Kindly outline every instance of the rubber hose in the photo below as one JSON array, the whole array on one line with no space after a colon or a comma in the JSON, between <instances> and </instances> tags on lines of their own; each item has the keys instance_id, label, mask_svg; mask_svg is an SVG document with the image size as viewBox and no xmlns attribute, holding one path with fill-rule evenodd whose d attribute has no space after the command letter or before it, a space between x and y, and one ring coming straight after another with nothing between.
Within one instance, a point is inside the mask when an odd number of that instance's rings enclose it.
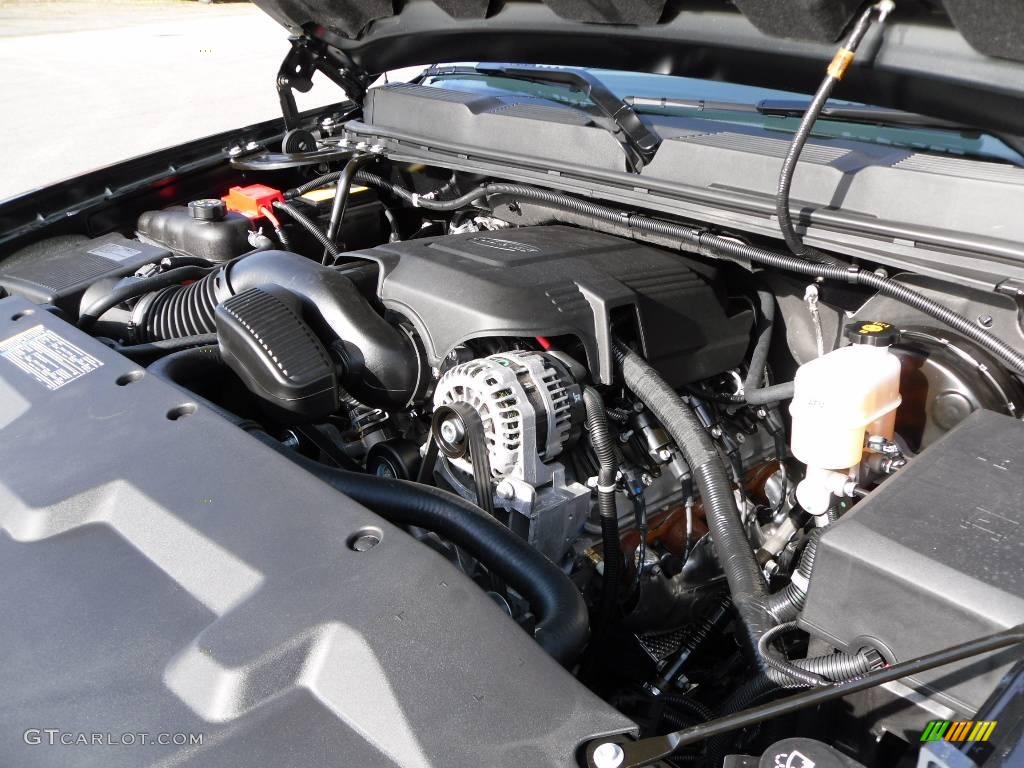
<instances>
[{"instance_id":1,"label":"rubber hose","mask_svg":"<svg viewBox=\"0 0 1024 768\"><path fill-rule=\"evenodd\" d=\"M701 720L706 721L713 719L714 715L710 708L693 699L679 695L673 694L664 694L655 699L659 702L665 702L677 708L685 711L689 714Z\"/></svg>"},{"instance_id":2,"label":"rubber hose","mask_svg":"<svg viewBox=\"0 0 1024 768\"><path fill-rule=\"evenodd\" d=\"M358 155L351 158L346 164L338 178L337 185L326 235L327 239L336 246L338 245L338 234L345 214L354 176L359 168L377 158L371 155ZM336 258L337 254L333 254Z\"/></svg>"},{"instance_id":3,"label":"rubber hose","mask_svg":"<svg viewBox=\"0 0 1024 768\"><path fill-rule=\"evenodd\" d=\"M742 635L743 647L749 658L760 668L764 665L757 649L759 639L774 623L761 601L767 596L767 587L740 518L727 472L713 442L692 410L646 361L620 344L616 344L614 351L626 384L658 419L682 451L703 501L716 553L727 579L733 603L736 607L743 630Z\"/></svg>"},{"instance_id":4,"label":"rubber hose","mask_svg":"<svg viewBox=\"0 0 1024 768\"><path fill-rule=\"evenodd\" d=\"M811 579L816 552L822 529L816 528L810 533L796 572L803 578L797 580L793 580L782 590L769 596L765 601L766 608L779 623L793 620L803 608L806 600L807 593L803 584L808 583Z\"/></svg>"},{"instance_id":5,"label":"rubber hose","mask_svg":"<svg viewBox=\"0 0 1024 768\"><path fill-rule=\"evenodd\" d=\"M593 387L588 386L582 389L590 440L599 463L597 488L604 560L603 589L603 609L605 622L612 620L617 607L622 568L622 556L615 496L617 465L613 444L602 397Z\"/></svg>"},{"instance_id":6,"label":"rubber hose","mask_svg":"<svg viewBox=\"0 0 1024 768\"><path fill-rule=\"evenodd\" d=\"M383 190L411 204L415 204L414 201L417 200L417 196L400 186L389 181L378 175L365 171L358 171L355 178L361 184Z\"/></svg>"},{"instance_id":7,"label":"rubber hose","mask_svg":"<svg viewBox=\"0 0 1024 768\"><path fill-rule=\"evenodd\" d=\"M292 189L286 190L284 195L287 200L291 200L309 192L315 190L322 188L336 181L341 175L341 171L337 171L316 177L312 180Z\"/></svg>"},{"instance_id":8,"label":"rubber hose","mask_svg":"<svg viewBox=\"0 0 1024 768\"><path fill-rule=\"evenodd\" d=\"M126 301L163 288L180 285L183 281L200 279L210 273L210 269L194 265L189 265L171 269L145 278L134 278L116 287L105 295L94 301L80 313L77 324L80 329L87 330L108 310Z\"/></svg>"},{"instance_id":9,"label":"rubber hose","mask_svg":"<svg viewBox=\"0 0 1024 768\"><path fill-rule=\"evenodd\" d=\"M469 551L514 589L526 597L538 618L534 635L538 643L565 667L573 666L586 642L589 632L586 606L580 593L566 574L531 545L493 518L483 514L473 504L447 491L406 481L352 472L325 466L286 449L268 435L256 432L256 437L315 476L395 525L420 527L436 533Z\"/></svg>"},{"instance_id":10,"label":"rubber hose","mask_svg":"<svg viewBox=\"0 0 1024 768\"><path fill-rule=\"evenodd\" d=\"M790 193L794 174L802 150L822 109L842 75L841 71L833 75L833 69L830 65L827 75L820 85L805 112L791 141L781 167L776 194L776 212L781 232L789 249L798 256L805 256L832 261L825 254L804 244L795 231L790 214ZM870 7L861 14L842 47L852 58L871 25L875 7Z\"/></svg>"},{"instance_id":11,"label":"rubber hose","mask_svg":"<svg viewBox=\"0 0 1024 768\"><path fill-rule=\"evenodd\" d=\"M304 227L325 249L333 259L337 259L340 255L340 251L331 241L326 234L319 229L314 222L293 206L287 203L283 203L279 201L275 201L272 207L287 214L290 218Z\"/></svg>"},{"instance_id":12,"label":"rubber hose","mask_svg":"<svg viewBox=\"0 0 1024 768\"><path fill-rule=\"evenodd\" d=\"M751 401L752 396L756 398L759 390L763 389L764 379L764 370L767 363L773 333L776 304L774 295L770 290L763 288L757 288L757 293L759 308L759 327L757 339L755 343L744 384L744 399L751 404L763 404L763 402Z\"/></svg>"},{"instance_id":13,"label":"rubber hose","mask_svg":"<svg viewBox=\"0 0 1024 768\"><path fill-rule=\"evenodd\" d=\"M412 203L412 194L403 188L386 180L379 175L364 171L360 171L354 178L358 182L375 188L384 189L394 195ZM300 186L285 192L285 197L290 200L314 190L322 188L338 180L342 172L327 173ZM446 193L457 186L457 181L454 177L441 186L423 196L429 199Z\"/></svg>"},{"instance_id":14,"label":"rubber hose","mask_svg":"<svg viewBox=\"0 0 1024 768\"><path fill-rule=\"evenodd\" d=\"M750 405L768 405L791 399L794 394L794 382L790 381L768 386L757 388L749 391L745 390L745 394L740 402L744 402Z\"/></svg>"},{"instance_id":15,"label":"rubber hose","mask_svg":"<svg viewBox=\"0 0 1024 768\"><path fill-rule=\"evenodd\" d=\"M114 347L115 351L122 355L138 362L142 362L151 359L155 359L174 352L192 347L215 345L218 340L215 333L210 333L164 340L140 344Z\"/></svg>"}]
</instances>

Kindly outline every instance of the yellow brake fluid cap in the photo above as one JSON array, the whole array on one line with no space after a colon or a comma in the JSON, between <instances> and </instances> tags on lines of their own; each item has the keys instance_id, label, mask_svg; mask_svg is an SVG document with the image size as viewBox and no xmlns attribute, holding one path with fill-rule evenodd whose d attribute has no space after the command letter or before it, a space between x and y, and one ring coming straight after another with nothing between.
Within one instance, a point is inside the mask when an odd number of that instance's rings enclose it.
<instances>
[{"instance_id":1,"label":"yellow brake fluid cap","mask_svg":"<svg viewBox=\"0 0 1024 768\"><path fill-rule=\"evenodd\" d=\"M890 346L898 341L900 331L893 325L884 321L872 320L870 321L861 321L847 324L844 330L844 335L853 344L862 344L872 346Z\"/></svg>"}]
</instances>

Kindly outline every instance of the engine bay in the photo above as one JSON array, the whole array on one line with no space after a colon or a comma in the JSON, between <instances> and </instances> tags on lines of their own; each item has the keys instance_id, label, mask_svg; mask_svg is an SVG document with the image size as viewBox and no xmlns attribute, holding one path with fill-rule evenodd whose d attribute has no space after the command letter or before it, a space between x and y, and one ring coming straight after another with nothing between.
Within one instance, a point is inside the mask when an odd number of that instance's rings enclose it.
<instances>
[{"instance_id":1,"label":"engine bay","mask_svg":"<svg viewBox=\"0 0 1024 768\"><path fill-rule=\"evenodd\" d=\"M149 502L132 501L176 552L175 515L254 564L267 576L323 560L324 552L226 530L270 525L287 490L301 515L280 537L346 536L348 554L375 551L385 538L403 543L367 576L316 570L309 580L273 582L281 600L304 606L310 626L349 621L344 614L317 616L312 596L336 592L380 666L402 708L427 687L413 670L439 660L466 689L430 701L461 712L469 688L482 698L503 689L505 711L472 711L473 728L461 741L497 739L503 716L523 726L503 737L511 745L552 717L565 730L500 763L614 765L620 741L699 727L801 689L822 690L866 680L899 664L1024 623L1020 467L1024 457L1024 356L985 328L1019 327L1016 316L966 320L941 300L960 301L946 284L889 274L876 264L778 256L769 243L554 191L443 168L397 162L353 145L340 163L309 160L262 172L253 160L224 185L155 210L131 211L131 226L40 240L1 260L3 385L19 394L3 420L11 469L37 459L59 425L83 441L104 433L95 463L69 470L51 493L27 486L11 495L6 527L17 542L45 542L55 532L31 523L33 502L43 520L90 483L148 483L147 472L162 477ZM672 749L666 765L743 766L785 740L822 764L916 766L921 732L934 720L995 720L993 698L1020 655L1009 650L875 687ZM238 566L238 595L210 602L222 655L214 672L197 652L178 655L165 676L169 688L205 720L230 720L206 688L241 664L258 703L284 690L265 681L306 661L240 655L251 621L231 620L261 581ZM172 489L178 473L245 494L218 511L219 535ZM164 420L192 431L166 439L158 426L119 424L116 441L82 413L147 414L171 398ZM315 644L279 605L259 614L260 641L268 647ZM95 382L106 366L127 391L145 385L145 409L119 411ZM432 738L412 751L385 751L389 764L430 765L445 746ZM405 646L377 623L379 615L419 614ZM161 563L160 547L123 521L112 525L149 559ZM321 699L344 696L344 685L320 677L311 686ZM436 595L448 572L458 572L460 595ZM203 646L200 616L180 641ZM416 710L409 719L415 738L428 720ZM150 428L160 449L144 447Z\"/></svg>"}]
</instances>

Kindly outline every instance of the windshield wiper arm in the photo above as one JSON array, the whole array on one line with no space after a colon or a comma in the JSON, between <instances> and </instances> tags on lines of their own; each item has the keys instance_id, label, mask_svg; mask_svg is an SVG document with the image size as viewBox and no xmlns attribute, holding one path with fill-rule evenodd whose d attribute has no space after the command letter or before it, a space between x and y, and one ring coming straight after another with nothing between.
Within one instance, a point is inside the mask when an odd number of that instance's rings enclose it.
<instances>
[{"instance_id":1,"label":"windshield wiper arm","mask_svg":"<svg viewBox=\"0 0 1024 768\"><path fill-rule=\"evenodd\" d=\"M497 76L518 80L570 86L585 94L607 122L606 129L616 136L625 151L631 170L638 171L652 160L660 144L660 138L648 128L628 103L614 94L598 79L585 70L544 68L538 67L479 64L472 67L434 67L424 72L421 77L455 74L473 74Z\"/></svg>"}]
</instances>

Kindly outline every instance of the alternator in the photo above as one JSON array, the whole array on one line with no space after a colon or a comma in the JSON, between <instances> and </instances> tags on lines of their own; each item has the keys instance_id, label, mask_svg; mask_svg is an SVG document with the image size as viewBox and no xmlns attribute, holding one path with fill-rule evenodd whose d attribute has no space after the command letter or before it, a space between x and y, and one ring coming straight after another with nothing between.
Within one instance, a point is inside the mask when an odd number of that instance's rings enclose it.
<instances>
[{"instance_id":1,"label":"alternator","mask_svg":"<svg viewBox=\"0 0 1024 768\"><path fill-rule=\"evenodd\" d=\"M558 456L567 442L577 434L581 420L581 391L562 362L547 353L514 351L473 360L456 366L444 374L438 382L434 395L434 408L458 402L467 403L477 411L483 424L492 476L497 479L516 476L530 483L545 482L543 463ZM452 465L464 472L473 471L466 458L449 460Z\"/></svg>"}]
</instances>

